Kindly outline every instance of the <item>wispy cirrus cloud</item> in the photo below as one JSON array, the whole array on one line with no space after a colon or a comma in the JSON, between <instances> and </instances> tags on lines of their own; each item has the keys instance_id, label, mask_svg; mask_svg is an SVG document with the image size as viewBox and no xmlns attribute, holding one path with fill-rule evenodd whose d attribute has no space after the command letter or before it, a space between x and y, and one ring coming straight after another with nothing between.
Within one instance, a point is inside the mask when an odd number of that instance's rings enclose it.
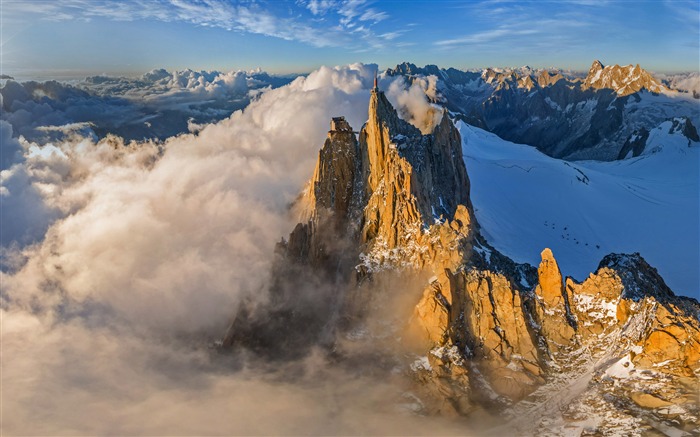
<instances>
[{"instance_id":1,"label":"wispy cirrus cloud","mask_svg":"<svg viewBox=\"0 0 700 437\"><path fill-rule=\"evenodd\" d=\"M588 7L588 1L553 3L551 8L542 8L539 4L496 0L490 0L462 6L459 8L468 8L470 14L480 17L473 32L435 41L434 45L440 49L452 49L460 47L484 47L490 50L502 46L510 48L517 46L521 50L537 50L549 47L572 47L587 42L580 37L584 30L600 27L605 19Z\"/></svg>"},{"instance_id":2,"label":"wispy cirrus cloud","mask_svg":"<svg viewBox=\"0 0 700 437\"><path fill-rule=\"evenodd\" d=\"M370 28L375 24L390 17L388 13L374 7L364 0L346 0L342 1L322 0L300 1L295 4L283 4L276 2L241 3L222 0L156 0L145 2L132 0L121 2L102 0L58 0L54 2L5 2L4 10L12 18L39 16L44 20L57 21L79 20L88 21L98 18L120 21L155 20L165 22L184 22L199 26L219 28L237 32L263 35L290 41L296 41L316 47L352 47L358 43L358 34L369 43L386 42L394 38L383 38L384 33L392 35L391 30L378 33ZM324 15L322 21L313 18Z\"/></svg>"},{"instance_id":3,"label":"wispy cirrus cloud","mask_svg":"<svg viewBox=\"0 0 700 437\"><path fill-rule=\"evenodd\" d=\"M314 15L337 14L340 18L340 24L344 26L354 27L359 22L370 22L375 23L387 19L390 15L384 11L371 7L371 3L366 0L299 0L297 3L306 7Z\"/></svg>"},{"instance_id":4,"label":"wispy cirrus cloud","mask_svg":"<svg viewBox=\"0 0 700 437\"><path fill-rule=\"evenodd\" d=\"M393 32L389 32L379 35L382 38L386 40L393 40L399 37L405 33L405 31L395 31Z\"/></svg>"},{"instance_id":5,"label":"wispy cirrus cloud","mask_svg":"<svg viewBox=\"0 0 700 437\"><path fill-rule=\"evenodd\" d=\"M693 35L695 38L689 39L688 45L692 47L696 47L700 46L700 4L696 1L677 1L665 0L664 3L665 9L669 11L674 18L689 35Z\"/></svg>"},{"instance_id":6,"label":"wispy cirrus cloud","mask_svg":"<svg viewBox=\"0 0 700 437\"><path fill-rule=\"evenodd\" d=\"M449 46L465 44L475 44L486 43L506 37L511 37L525 35L530 35L538 33L540 32L535 29L513 29L506 27L501 27L499 28L475 33L458 38L438 41L435 44L439 46Z\"/></svg>"},{"instance_id":7,"label":"wispy cirrus cloud","mask_svg":"<svg viewBox=\"0 0 700 437\"><path fill-rule=\"evenodd\" d=\"M330 10L335 7L337 2L332 0L311 0L305 3L300 1L300 4L305 5L313 15L323 15Z\"/></svg>"}]
</instances>

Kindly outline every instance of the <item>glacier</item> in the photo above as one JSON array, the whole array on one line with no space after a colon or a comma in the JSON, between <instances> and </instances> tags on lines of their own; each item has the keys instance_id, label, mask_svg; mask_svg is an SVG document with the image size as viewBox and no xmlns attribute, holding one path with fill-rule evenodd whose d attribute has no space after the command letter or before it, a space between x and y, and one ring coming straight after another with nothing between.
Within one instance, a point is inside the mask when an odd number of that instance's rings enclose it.
<instances>
[{"instance_id":1,"label":"glacier","mask_svg":"<svg viewBox=\"0 0 700 437\"><path fill-rule=\"evenodd\" d=\"M640 252L660 273L676 293L696 297L700 295L700 188L698 184L700 170L700 147L679 133L670 133L672 121L666 121L651 131L643 154L637 157L613 162L589 161L570 162L549 157L530 146L508 142L494 134L460 121L457 125L462 137L464 159L471 182L471 197L484 237L497 249L516 261L538 265L540 248L549 247L555 252L563 274L582 280L595 269L603 254Z\"/></svg>"}]
</instances>

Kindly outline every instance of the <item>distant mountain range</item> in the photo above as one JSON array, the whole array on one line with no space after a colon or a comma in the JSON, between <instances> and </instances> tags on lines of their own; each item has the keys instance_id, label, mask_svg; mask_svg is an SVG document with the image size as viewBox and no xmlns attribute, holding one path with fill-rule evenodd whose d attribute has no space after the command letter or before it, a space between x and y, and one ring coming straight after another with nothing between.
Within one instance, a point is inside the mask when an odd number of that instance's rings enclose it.
<instances>
[{"instance_id":1,"label":"distant mountain range","mask_svg":"<svg viewBox=\"0 0 700 437\"><path fill-rule=\"evenodd\" d=\"M549 156L572 160L592 159L599 160L612 160L639 155L642 149L634 144L665 121L680 117L687 126L686 135L690 140L698 141L696 128L700 123L699 102L693 94L671 89L639 66L605 66L596 59L585 78L580 78L559 70L537 70L526 67L515 69L500 69L488 68L482 71L465 72L451 68L445 69L430 65L421 68L409 63L404 63L386 71L387 76L403 76L409 81L432 75L437 76L438 96L433 100L449 109L453 116L468 123L492 132L509 141L532 145Z\"/></svg>"},{"instance_id":2,"label":"distant mountain range","mask_svg":"<svg viewBox=\"0 0 700 437\"><path fill-rule=\"evenodd\" d=\"M700 125L699 94L681 90L698 81L698 77L690 75L658 79L639 66L606 66L596 60L586 75L562 70L548 70L525 67L511 69L489 68L478 71L466 71L429 65L422 67L406 62L384 71L384 78L404 77L409 84L434 75L437 80L437 92L430 96L433 102L448 108L452 117L494 133L509 141L531 145L550 156L570 160L612 160L639 155L644 138L664 121L684 117L685 132L689 139L697 138L696 128ZM64 130L47 131L43 126L57 126L81 123L83 133L90 131L100 138L111 132L127 139L166 138L227 117L234 111L245 108L258 93L290 83L296 76L274 76L258 70L225 72L184 70L172 72L156 69L136 78L93 76L79 82L17 82L7 77L0 90L4 112L2 117L13 125L14 132L30 139L53 138Z\"/></svg>"},{"instance_id":3,"label":"distant mountain range","mask_svg":"<svg viewBox=\"0 0 700 437\"><path fill-rule=\"evenodd\" d=\"M9 79L0 87L2 118L12 124L14 132L30 140L57 139L56 134L63 133L52 129L52 135L47 134L45 126L59 126L82 123L82 134L91 133L100 138L112 133L128 140L163 139L189 131L192 126L215 122L230 116L232 112L246 107L257 93L289 84L297 76L274 76L258 70L228 72L183 70L170 72L163 69L155 69L135 78L115 77L103 75L88 77L79 82L37 81L19 82Z\"/></svg>"}]
</instances>

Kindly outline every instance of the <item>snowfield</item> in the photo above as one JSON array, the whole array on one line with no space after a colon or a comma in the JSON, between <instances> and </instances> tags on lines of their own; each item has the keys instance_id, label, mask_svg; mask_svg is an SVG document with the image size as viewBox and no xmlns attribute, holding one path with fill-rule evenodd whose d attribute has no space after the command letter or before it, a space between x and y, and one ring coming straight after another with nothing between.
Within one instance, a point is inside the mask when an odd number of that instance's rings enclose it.
<instances>
[{"instance_id":1,"label":"snowfield","mask_svg":"<svg viewBox=\"0 0 700 437\"><path fill-rule=\"evenodd\" d=\"M700 186L700 143L688 143L688 139L679 133L670 134L671 122L667 121L651 131L643 154L635 158L611 162L588 161L568 162L552 158L527 145L515 144L504 140L493 134L460 121L457 125L462 136L464 159L471 182L471 197L483 234L492 245L518 262L526 262L536 266L540 261L540 251L546 247L551 248L564 275L572 276L580 282L596 269L603 256L612 252L639 252L652 266L656 267L669 286L678 294L695 297L700 295Z\"/></svg>"}]
</instances>

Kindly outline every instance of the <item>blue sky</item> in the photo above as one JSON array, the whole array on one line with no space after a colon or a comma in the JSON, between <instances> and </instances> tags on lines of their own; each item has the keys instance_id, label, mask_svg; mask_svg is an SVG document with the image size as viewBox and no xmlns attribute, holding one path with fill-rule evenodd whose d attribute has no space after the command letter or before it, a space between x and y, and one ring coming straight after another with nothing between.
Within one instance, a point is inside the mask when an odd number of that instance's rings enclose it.
<instances>
[{"instance_id":1,"label":"blue sky","mask_svg":"<svg viewBox=\"0 0 700 437\"><path fill-rule=\"evenodd\" d=\"M154 68L181 69L217 69L221 70L261 68L274 73L307 72L321 65L337 65L355 62L376 63L385 68L406 60L421 65L432 63L443 67L472 68L491 66L511 66L556 67L587 70L594 58L606 64L638 64L657 72L691 71L699 69L700 13L697 1L603 1L583 0L563 2L457 1L376 1L350 0L247 1L203 0L144 0L140 1L78 0L24 1L2 0L2 73L19 76L58 77L105 73L139 74Z\"/></svg>"}]
</instances>

